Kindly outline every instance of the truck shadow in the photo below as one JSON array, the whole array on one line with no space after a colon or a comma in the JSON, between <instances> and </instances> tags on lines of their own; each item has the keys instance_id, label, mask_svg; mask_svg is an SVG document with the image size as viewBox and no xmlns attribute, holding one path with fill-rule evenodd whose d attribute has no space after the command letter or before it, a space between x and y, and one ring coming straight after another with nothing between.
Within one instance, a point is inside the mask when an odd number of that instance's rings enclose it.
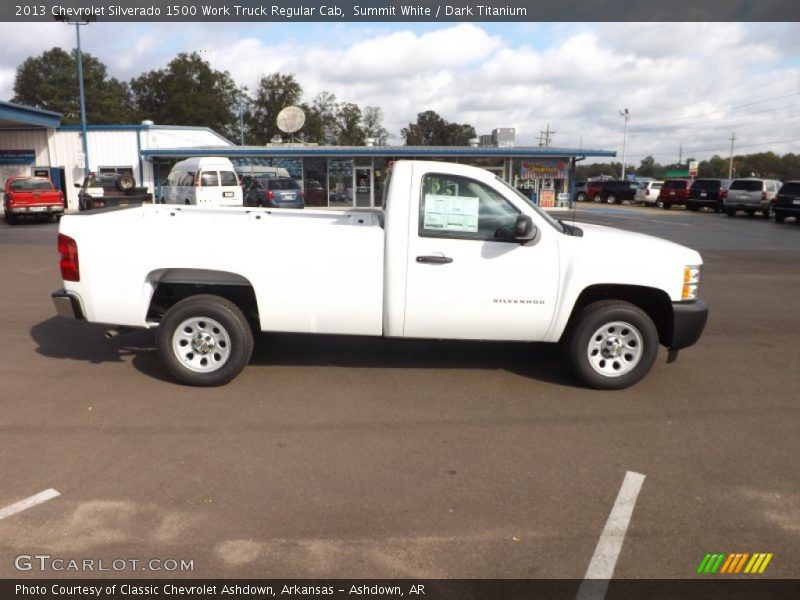
<instances>
[{"instance_id":1,"label":"truck shadow","mask_svg":"<svg viewBox=\"0 0 800 600\"><path fill-rule=\"evenodd\" d=\"M529 378L571 387L578 387L555 345L530 343L384 339L367 337L304 334L262 333L257 336L251 366L282 366L433 369L489 369L504 370ZM102 333L109 327L56 317L52 317L31 327L30 333L39 354L52 358L80 361L95 364L130 360L134 368L150 377L175 383L159 362L155 346L155 335L153 330L134 330L113 340L106 339Z\"/></svg>"}]
</instances>

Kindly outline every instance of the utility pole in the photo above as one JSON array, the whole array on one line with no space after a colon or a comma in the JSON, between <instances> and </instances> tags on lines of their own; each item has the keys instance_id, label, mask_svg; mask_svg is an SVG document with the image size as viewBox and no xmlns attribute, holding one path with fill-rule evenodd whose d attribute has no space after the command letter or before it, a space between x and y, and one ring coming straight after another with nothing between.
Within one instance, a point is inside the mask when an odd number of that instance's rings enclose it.
<instances>
[{"instance_id":1,"label":"utility pole","mask_svg":"<svg viewBox=\"0 0 800 600\"><path fill-rule=\"evenodd\" d=\"M680 142L679 149L679 158L678 165L680 166L682 163L682 142Z\"/></svg>"},{"instance_id":2,"label":"utility pole","mask_svg":"<svg viewBox=\"0 0 800 600\"><path fill-rule=\"evenodd\" d=\"M729 163L729 168L728 179L732 179L732 175L733 169L732 165L733 163L734 143L737 139L734 132L731 138L730 137L731 145Z\"/></svg>"},{"instance_id":3,"label":"utility pole","mask_svg":"<svg viewBox=\"0 0 800 600\"><path fill-rule=\"evenodd\" d=\"M628 108L623 108L625 109L619 111L620 116L624 119L623 145L622 154L622 170L621 179L625 179L626 160L625 156L626 150L626 144L627 124L630 117L630 113Z\"/></svg>"},{"instance_id":4,"label":"utility pole","mask_svg":"<svg viewBox=\"0 0 800 600\"><path fill-rule=\"evenodd\" d=\"M549 130L549 122L546 126L546 131L540 131L539 143L539 147L549 147L551 142L551 137L557 132Z\"/></svg>"}]
</instances>

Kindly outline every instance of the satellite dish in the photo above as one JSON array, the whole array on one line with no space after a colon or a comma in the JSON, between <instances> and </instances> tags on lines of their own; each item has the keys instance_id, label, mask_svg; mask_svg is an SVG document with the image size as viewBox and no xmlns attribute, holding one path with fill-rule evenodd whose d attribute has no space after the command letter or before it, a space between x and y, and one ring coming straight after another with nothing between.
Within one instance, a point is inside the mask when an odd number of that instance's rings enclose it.
<instances>
[{"instance_id":1,"label":"satellite dish","mask_svg":"<svg viewBox=\"0 0 800 600\"><path fill-rule=\"evenodd\" d=\"M277 125L280 130L286 133L293 133L301 129L305 122L305 115L303 110L296 106L290 106L281 110L277 117Z\"/></svg>"}]
</instances>

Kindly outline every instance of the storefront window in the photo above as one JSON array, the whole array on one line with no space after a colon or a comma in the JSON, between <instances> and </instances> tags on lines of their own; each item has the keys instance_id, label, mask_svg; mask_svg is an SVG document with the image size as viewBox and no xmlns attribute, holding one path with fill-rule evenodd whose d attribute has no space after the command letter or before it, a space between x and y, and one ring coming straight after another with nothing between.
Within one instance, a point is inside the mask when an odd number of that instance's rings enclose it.
<instances>
[{"instance_id":1,"label":"storefront window","mask_svg":"<svg viewBox=\"0 0 800 600\"><path fill-rule=\"evenodd\" d=\"M353 159L330 159L328 162L328 188L329 194L328 201L328 205L332 207L353 207Z\"/></svg>"},{"instance_id":2,"label":"storefront window","mask_svg":"<svg viewBox=\"0 0 800 600\"><path fill-rule=\"evenodd\" d=\"M305 199L305 205L311 207L324 207L328 206L328 192L326 183L328 179L327 168L327 159L323 158L305 158L303 164L304 176L303 183Z\"/></svg>"}]
</instances>

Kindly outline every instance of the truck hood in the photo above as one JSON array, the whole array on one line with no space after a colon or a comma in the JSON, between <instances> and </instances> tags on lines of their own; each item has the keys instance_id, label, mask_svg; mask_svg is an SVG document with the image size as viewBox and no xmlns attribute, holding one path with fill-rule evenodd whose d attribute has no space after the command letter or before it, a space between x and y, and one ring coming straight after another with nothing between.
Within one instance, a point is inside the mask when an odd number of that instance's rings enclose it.
<instances>
[{"instance_id":1,"label":"truck hood","mask_svg":"<svg viewBox=\"0 0 800 600\"><path fill-rule=\"evenodd\" d=\"M697 265L702 264L702 259L699 253L692 249L661 238L600 225L577 222L576 226L583 230L582 246L587 246L591 248L582 248L581 252L587 252L599 257L614 257L627 264L650 264L661 263L666 260L684 265Z\"/></svg>"}]
</instances>

